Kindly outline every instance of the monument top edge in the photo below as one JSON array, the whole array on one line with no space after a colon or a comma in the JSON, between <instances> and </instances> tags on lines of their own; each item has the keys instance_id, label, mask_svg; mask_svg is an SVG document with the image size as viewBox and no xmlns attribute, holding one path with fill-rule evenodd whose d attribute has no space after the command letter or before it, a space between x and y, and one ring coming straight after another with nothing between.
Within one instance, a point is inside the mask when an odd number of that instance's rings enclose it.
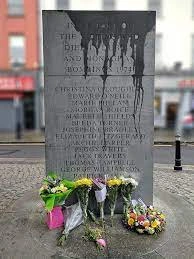
<instances>
[{"instance_id":1,"label":"monument top edge","mask_svg":"<svg viewBox=\"0 0 194 259\"><path fill-rule=\"evenodd\" d=\"M69 13L67 12L81 13L79 12L84 13L126 13L135 14L139 13L144 14L149 14L149 13L153 15L156 15L156 11L152 10L146 10L148 11L142 10L131 10L133 11L129 10L130 11L126 10L71 10L67 9L69 10L42 10L43 15L45 13L62 13L66 12Z\"/></svg>"}]
</instances>

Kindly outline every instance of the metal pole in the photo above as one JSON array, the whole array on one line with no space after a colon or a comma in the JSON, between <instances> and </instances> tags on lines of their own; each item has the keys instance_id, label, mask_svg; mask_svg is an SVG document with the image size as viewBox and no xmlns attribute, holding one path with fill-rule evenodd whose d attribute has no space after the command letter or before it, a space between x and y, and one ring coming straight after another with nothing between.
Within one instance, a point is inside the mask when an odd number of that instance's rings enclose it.
<instances>
[{"instance_id":1,"label":"metal pole","mask_svg":"<svg viewBox=\"0 0 194 259\"><path fill-rule=\"evenodd\" d=\"M181 160L181 151L180 138L181 136L180 135L176 135L175 138L175 161L174 170L178 171L182 171Z\"/></svg>"},{"instance_id":2,"label":"metal pole","mask_svg":"<svg viewBox=\"0 0 194 259\"><path fill-rule=\"evenodd\" d=\"M16 114L16 119L15 134L16 139L19 140L21 139L21 121L20 106L20 98L18 95L15 100ZM18 80L18 75L16 72L15 76L15 80L16 90L19 89Z\"/></svg>"},{"instance_id":3,"label":"metal pole","mask_svg":"<svg viewBox=\"0 0 194 259\"><path fill-rule=\"evenodd\" d=\"M16 119L15 124L15 137L17 140L21 139L21 133L22 129L21 120L21 109L20 98L19 94L16 93L16 97L14 98L15 110L15 115ZM18 63L17 60L12 64L12 68L14 72L14 77L16 92L19 90L20 90L20 86L18 78L19 78L19 71L20 73L22 66L23 68L23 64L19 62Z\"/></svg>"},{"instance_id":4,"label":"metal pole","mask_svg":"<svg viewBox=\"0 0 194 259\"><path fill-rule=\"evenodd\" d=\"M21 130L20 115L20 103L19 98L18 96L14 98L15 112L16 123L15 126L15 137L17 140L21 139Z\"/></svg>"}]
</instances>

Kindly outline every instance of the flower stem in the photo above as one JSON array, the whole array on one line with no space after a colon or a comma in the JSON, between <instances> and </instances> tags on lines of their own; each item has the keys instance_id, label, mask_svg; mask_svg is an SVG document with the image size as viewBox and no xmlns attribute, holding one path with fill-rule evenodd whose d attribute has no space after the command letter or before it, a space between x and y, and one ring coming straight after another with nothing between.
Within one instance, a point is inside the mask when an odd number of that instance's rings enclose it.
<instances>
[{"instance_id":1,"label":"flower stem","mask_svg":"<svg viewBox=\"0 0 194 259\"><path fill-rule=\"evenodd\" d=\"M100 212L100 219L102 227L104 227L104 202L100 202L99 204Z\"/></svg>"},{"instance_id":2,"label":"flower stem","mask_svg":"<svg viewBox=\"0 0 194 259\"><path fill-rule=\"evenodd\" d=\"M111 209L111 225L113 228L114 224L113 220L114 216L115 207L114 205Z\"/></svg>"}]
</instances>

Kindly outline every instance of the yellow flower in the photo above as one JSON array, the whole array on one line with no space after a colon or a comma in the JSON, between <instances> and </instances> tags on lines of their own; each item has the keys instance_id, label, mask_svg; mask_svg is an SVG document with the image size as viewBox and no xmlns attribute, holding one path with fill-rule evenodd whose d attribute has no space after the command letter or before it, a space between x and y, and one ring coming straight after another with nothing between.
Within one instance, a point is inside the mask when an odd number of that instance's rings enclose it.
<instances>
[{"instance_id":1,"label":"yellow flower","mask_svg":"<svg viewBox=\"0 0 194 259\"><path fill-rule=\"evenodd\" d=\"M129 218L128 223L129 226L132 226L134 224L135 220L133 218Z\"/></svg>"},{"instance_id":2,"label":"yellow flower","mask_svg":"<svg viewBox=\"0 0 194 259\"><path fill-rule=\"evenodd\" d=\"M43 186L39 189L39 194L41 194L44 189Z\"/></svg>"},{"instance_id":3,"label":"yellow flower","mask_svg":"<svg viewBox=\"0 0 194 259\"><path fill-rule=\"evenodd\" d=\"M76 188L81 186L85 186L90 187L92 186L92 180L88 178L83 178L81 179L80 179L75 182L75 186Z\"/></svg>"},{"instance_id":4,"label":"yellow flower","mask_svg":"<svg viewBox=\"0 0 194 259\"><path fill-rule=\"evenodd\" d=\"M157 220L155 220L151 222L151 227L154 228L155 228L160 225L160 222Z\"/></svg>"},{"instance_id":5,"label":"yellow flower","mask_svg":"<svg viewBox=\"0 0 194 259\"><path fill-rule=\"evenodd\" d=\"M150 226L150 224L149 220L145 220L143 224L143 225L145 228Z\"/></svg>"},{"instance_id":6,"label":"yellow flower","mask_svg":"<svg viewBox=\"0 0 194 259\"><path fill-rule=\"evenodd\" d=\"M122 181L123 180L116 178L111 179L107 180L107 183L108 187L117 186L121 185Z\"/></svg>"},{"instance_id":7,"label":"yellow flower","mask_svg":"<svg viewBox=\"0 0 194 259\"><path fill-rule=\"evenodd\" d=\"M161 219L165 219L165 215L164 214L160 214L159 216Z\"/></svg>"},{"instance_id":8,"label":"yellow flower","mask_svg":"<svg viewBox=\"0 0 194 259\"><path fill-rule=\"evenodd\" d=\"M39 193L40 195L43 191L48 189L48 185L45 184L40 188Z\"/></svg>"},{"instance_id":9,"label":"yellow flower","mask_svg":"<svg viewBox=\"0 0 194 259\"><path fill-rule=\"evenodd\" d=\"M68 190L67 187L66 188L63 184L59 184L61 185L56 187L56 188L58 191L65 192Z\"/></svg>"}]
</instances>

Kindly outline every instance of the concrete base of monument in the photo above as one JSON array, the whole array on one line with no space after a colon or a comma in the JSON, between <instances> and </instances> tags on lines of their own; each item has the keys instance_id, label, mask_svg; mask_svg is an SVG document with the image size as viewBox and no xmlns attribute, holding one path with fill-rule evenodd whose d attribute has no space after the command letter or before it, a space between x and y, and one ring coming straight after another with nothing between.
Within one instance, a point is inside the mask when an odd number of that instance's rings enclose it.
<instances>
[{"instance_id":1,"label":"concrete base of monument","mask_svg":"<svg viewBox=\"0 0 194 259\"><path fill-rule=\"evenodd\" d=\"M154 205L158 207L166 213L167 217L167 223L166 230L157 236L140 235L126 230L122 225L121 220L121 215L115 215L115 227L110 227L109 217L106 218L106 230L107 250L104 254L98 252L94 244L83 240L84 229L83 225L71 232L63 248L59 248L56 244L57 236L61 233L62 229L49 231L44 222L44 211L40 200L36 191L28 193L14 203L12 207L3 214L0 218L0 257L5 258L96 258L100 257L111 258L193 258L194 252L194 208L180 197L176 195L165 192L161 190L157 190L154 197Z\"/></svg>"}]
</instances>

